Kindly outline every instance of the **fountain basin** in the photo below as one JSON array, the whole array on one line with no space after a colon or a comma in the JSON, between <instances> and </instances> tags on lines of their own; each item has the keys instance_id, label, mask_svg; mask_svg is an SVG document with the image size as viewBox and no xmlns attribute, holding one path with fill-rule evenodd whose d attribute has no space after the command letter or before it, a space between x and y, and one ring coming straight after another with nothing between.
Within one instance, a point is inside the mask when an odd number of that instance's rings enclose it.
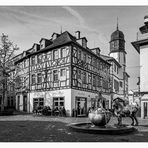
<instances>
[{"instance_id":1,"label":"fountain basin","mask_svg":"<svg viewBox=\"0 0 148 148\"><path fill-rule=\"evenodd\" d=\"M135 131L137 130L132 126L126 125L121 126L121 127L114 125L108 125L102 126L98 127L100 126L95 126L91 123L74 123L67 125L73 130L79 132L91 133L96 134L102 134L113 135L117 135L131 133Z\"/></svg>"}]
</instances>

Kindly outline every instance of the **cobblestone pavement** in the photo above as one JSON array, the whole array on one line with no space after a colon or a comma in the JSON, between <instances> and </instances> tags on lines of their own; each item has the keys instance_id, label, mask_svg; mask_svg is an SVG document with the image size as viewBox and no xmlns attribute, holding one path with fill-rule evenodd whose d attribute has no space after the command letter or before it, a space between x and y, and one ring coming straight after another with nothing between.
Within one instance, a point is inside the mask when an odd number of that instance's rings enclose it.
<instances>
[{"instance_id":1,"label":"cobblestone pavement","mask_svg":"<svg viewBox=\"0 0 148 148\"><path fill-rule=\"evenodd\" d=\"M37 115L27 114L25 115L4 116L0 116L0 142L19 142L23 141L28 142L90 142L142 142L148 142L148 121L147 119L143 119L143 120L139 118L139 126L137 126L138 132L126 135L114 135L116 136L108 135L98 135L86 133L79 133L71 131L69 129L66 125L70 123L89 122L89 118L83 118L63 117L59 117L43 116ZM123 118L123 123L126 124L131 124L131 122L130 118ZM112 117L109 123L109 124L113 124L117 123L117 119Z\"/></svg>"}]
</instances>

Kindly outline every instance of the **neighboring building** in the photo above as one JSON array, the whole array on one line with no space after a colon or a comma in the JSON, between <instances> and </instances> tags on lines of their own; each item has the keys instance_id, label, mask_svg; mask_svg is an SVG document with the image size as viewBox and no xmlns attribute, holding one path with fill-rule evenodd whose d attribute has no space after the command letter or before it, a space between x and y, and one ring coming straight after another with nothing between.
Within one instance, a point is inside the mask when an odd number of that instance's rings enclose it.
<instances>
[{"instance_id":1,"label":"neighboring building","mask_svg":"<svg viewBox=\"0 0 148 148\"><path fill-rule=\"evenodd\" d=\"M117 29L111 34L110 47L110 51L109 56L101 55L102 58L111 64L110 70L111 84L111 98L113 99L117 97L119 97L125 99L127 102L128 100L128 80L129 76L126 71L126 58L125 43L124 36L123 32L119 31L118 26L117 24Z\"/></svg>"},{"instance_id":2,"label":"neighboring building","mask_svg":"<svg viewBox=\"0 0 148 148\"><path fill-rule=\"evenodd\" d=\"M14 76L12 75L15 71L15 69L13 69L9 70L11 69L7 70L7 74L5 74L1 71L3 70L0 71L0 109L1 111L2 104L2 100L4 96L5 93L4 105L3 103L4 108L15 108L15 90L14 85L15 87L15 82L10 79ZM5 85L7 90L4 91L4 83ZM2 69L1 67L0 70L1 69Z\"/></svg>"},{"instance_id":3,"label":"neighboring building","mask_svg":"<svg viewBox=\"0 0 148 148\"><path fill-rule=\"evenodd\" d=\"M87 46L87 39L84 37L80 37L80 33L78 30L76 33L76 37L72 36L69 32L65 31L65 32L60 34L54 33L53 34L51 39L47 39L43 38L40 40L40 44L34 44L31 49L25 51L20 55L21 59L16 62L15 61L17 78L16 81L16 108L21 111L32 112L38 103L41 106L49 105L51 108L62 107L64 106L67 112L67 115L71 116L74 108L77 112L78 116L82 116L87 114L88 108L93 105L97 106L98 102L97 101L99 97L103 98L106 108L111 108L110 91L110 64L100 56L100 48L89 49Z\"/></svg>"},{"instance_id":4,"label":"neighboring building","mask_svg":"<svg viewBox=\"0 0 148 148\"><path fill-rule=\"evenodd\" d=\"M134 102L134 93L131 89L128 93L129 105L132 105Z\"/></svg>"},{"instance_id":5,"label":"neighboring building","mask_svg":"<svg viewBox=\"0 0 148 148\"><path fill-rule=\"evenodd\" d=\"M140 27L139 30L137 38L137 41L132 42L132 44L140 55L140 85L139 89L140 87L141 104L141 118L143 118L148 117L148 63L147 65L148 61L148 16L145 16L144 19L144 26Z\"/></svg>"}]
</instances>

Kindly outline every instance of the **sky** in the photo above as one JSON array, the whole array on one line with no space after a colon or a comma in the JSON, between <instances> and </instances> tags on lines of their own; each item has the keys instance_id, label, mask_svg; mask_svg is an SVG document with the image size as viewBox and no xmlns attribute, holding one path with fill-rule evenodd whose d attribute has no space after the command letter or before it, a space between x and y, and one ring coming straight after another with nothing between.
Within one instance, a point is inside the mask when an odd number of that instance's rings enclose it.
<instances>
[{"instance_id":1,"label":"sky","mask_svg":"<svg viewBox=\"0 0 148 148\"><path fill-rule=\"evenodd\" d=\"M148 6L87 6L0 6L0 34L4 33L8 35L10 40L17 44L20 49L17 53L18 54L25 50L30 49L34 43L38 43L42 37L50 39L53 32L60 33L62 27L62 31L69 31L73 35L75 35L75 31L81 31L81 37L86 37L88 41L88 48L100 47L102 54L109 54L109 43L111 34L116 30L117 20L118 16L119 29L124 33L125 37L126 45L125 44L127 55L126 54L127 67L127 71L130 76L129 81L129 90L138 90L136 83L137 83L140 69L139 60L139 55L131 44L131 42L135 41L138 30L144 23L144 16L148 14Z\"/></svg>"}]
</instances>

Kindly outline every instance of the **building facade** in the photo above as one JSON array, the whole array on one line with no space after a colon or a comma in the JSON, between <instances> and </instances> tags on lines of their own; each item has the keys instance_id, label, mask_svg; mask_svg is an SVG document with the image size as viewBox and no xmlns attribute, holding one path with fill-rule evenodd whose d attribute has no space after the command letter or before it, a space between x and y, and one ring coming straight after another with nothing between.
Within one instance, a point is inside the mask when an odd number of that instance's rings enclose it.
<instances>
[{"instance_id":1,"label":"building facade","mask_svg":"<svg viewBox=\"0 0 148 148\"><path fill-rule=\"evenodd\" d=\"M111 84L111 96L112 100L116 98L117 97L119 97L127 101L128 101L128 80L129 76L126 71L126 56L125 43L124 36L123 32L118 29L118 24L116 30L111 34L110 47L110 51L109 56L101 55L102 58L111 64L110 70Z\"/></svg>"},{"instance_id":2,"label":"building facade","mask_svg":"<svg viewBox=\"0 0 148 148\"><path fill-rule=\"evenodd\" d=\"M1 66L0 71L0 111L3 106L5 108L3 109L8 108L15 108L15 87L14 76L15 70L14 65L12 66L13 63L11 63L10 69L6 70L6 71L5 75L3 71ZM4 89L5 86L5 91Z\"/></svg>"},{"instance_id":3,"label":"building facade","mask_svg":"<svg viewBox=\"0 0 148 148\"><path fill-rule=\"evenodd\" d=\"M87 113L89 107L98 105L98 100L103 97L104 103L106 108L111 108L110 104L110 63L103 59L100 55L100 48L89 49L87 46L87 40L85 37L81 37L79 31L76 32L76 36L71 35L69 32L66 31L60 34L54 33L50 39L42 38L38 44L34 44L31 49L28 50L19 55L20 59L15 62L17 78L16 81L16 109L28 112L32 112L37 105L44 106L49 106L53 108L65 107L67 115L71 116L74 109L76 110L78 116L85 116Z\"/></svg>"},{"instance_id":4,"label":"building facade","mask_svg":"<svg viewBox=\"0 0 148 148\"><path fill-rule=\"evenodd\" d=\"M137 41L132 42L132 44L136 50L140 55L140 88L141 104L141 118L143 118L148 117L148 79L147 74L148 76L148 69L147 71L148 67L148 57L147 59L148 55L148 16L145 16L144 19L144 24L143 26L139 28L138 36L137 37Z\"/></svg>"}]
</instances>

